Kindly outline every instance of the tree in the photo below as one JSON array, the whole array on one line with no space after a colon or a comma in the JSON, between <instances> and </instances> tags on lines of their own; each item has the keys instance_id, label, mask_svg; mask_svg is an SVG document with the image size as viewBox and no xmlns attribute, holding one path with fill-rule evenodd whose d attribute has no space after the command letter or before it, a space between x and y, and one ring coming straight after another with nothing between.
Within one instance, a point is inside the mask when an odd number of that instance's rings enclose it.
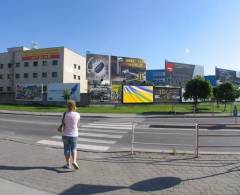
<instances>
[{"instance_id":1,"label":"tree","mask_svg":"<svg viewBox=\"0 0 240 195\"><path fill-rule=\"evenodd\" d=\"M234 86L231 82L227 82L225 83L224 83L220 85L216 88L215 99L217 99L219 101L224 102L224 111L226 111L226 106L227 102L234 102L236 98L238 98L240 94L239 95L239 91L238 87Z\"/></svg>"},{"instance_id":2,"label":"tree","mask_svg":"<svg viewBox=\"0 0 240 195\"><path fill-rule=\"evenodd\" d=\"M192 99L194 100L193 104L194 108L194 111L196 111L198 102L200 100L204 100L210 97L212 92L212 88L209 82L203 79L205 78L198 76L193 79L188 81L185 86L185 92L183 95L185 99Z\"/></svg>"},{"instance_id":3,"label":"tree","mask_svg":"<svg viewBox=\"0 0 240 195\"><path fill-rule=\"evenodd\" d=\"M70 100L71 96L71 94L69 90L65 89L63 93L63 97L66 102L69 100Z\"/></svg>"}]
</instances>

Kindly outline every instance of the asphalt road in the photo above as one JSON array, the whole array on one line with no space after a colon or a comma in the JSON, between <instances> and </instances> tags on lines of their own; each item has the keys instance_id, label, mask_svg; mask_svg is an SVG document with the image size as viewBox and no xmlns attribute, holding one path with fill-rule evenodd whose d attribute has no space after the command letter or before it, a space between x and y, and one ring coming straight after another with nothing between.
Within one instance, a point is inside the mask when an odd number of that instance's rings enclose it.
<instances>
[{"instance_id":1,"label":"asphalt road","mask_svg":"<svg viewBox=\"0 0 240 195\"><path fill-rule=\"evenodd\" d=\"M104 117L98 116L100 117L81 117L81 126L79 130L79 139L80 149L94 151L110 151L129 150L131 147L132 121L135 125L134 142L135 140L134 148L135 150L146 151L159 151L166 150L169 152L181 151L186 152L193 152L196 139L194 125L197 123L204 124L221 124L234 123L234 118L228 117L221 117L217 118L213 117L203 118L159 118L155 116L149 117L124 117L118 118ZM49 116L13 115L15 114L0 114L0 137L17 138L46 146L55 146L59 147L61 144L60 136L56 130L61 120L61 117ZM199 132L199 146L219 146L217 147L200 147L200 152L240 152L240 144L240 128L229 129L224 127L220 128L202 127ZM229 146L227 147L219 147L221 146Z\"/></svg>"}]
</instances>

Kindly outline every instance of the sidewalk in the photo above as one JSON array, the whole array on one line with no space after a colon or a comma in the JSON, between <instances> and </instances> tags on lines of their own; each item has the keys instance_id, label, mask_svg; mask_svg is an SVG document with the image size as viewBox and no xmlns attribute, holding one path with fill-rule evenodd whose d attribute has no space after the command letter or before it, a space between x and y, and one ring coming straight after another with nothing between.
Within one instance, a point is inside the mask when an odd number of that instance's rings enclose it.
<instances>
[{"instance_id":1,"label":"sidewalk","mask_svg":"<svg viewBox=\"0 0 240 195\"><path fill-rule=\"evenodd\" d=\"M202 194L207 195L240 195L240 155L201 155L199 159L195 159L192 155L176 155L145 153L139 153L133 156L128 153L102 153L78 152L78 162L80 166L80 170L76 171L67 171L61 168L64 163L63 151L60 149L56 149L35 145L31 145L19 143L12 141L0 140L0 188L5 190L3 194L6 195L11 194L15 189L16 194L36 194L32 191L37 189L37 193L68 195L77 194L117 194L121 195L126 194L142 194L185 195L198 195ZM1 179L10 181L15 183L1 182ZM23 187L27 186L24 192Z\"/></svg>"},{"instance_id":2,"label":"sidewalk","mask_svg":"<svg viewBox=\"0 0 240 195\"><path fill-rule=\"evenodd\" d=\"M140 117L153 118L151 117L158 118L191 118L212 117L231 117L233 116L229 113L214 113L216 114L208 113L200 113L193 114L195 113L187 114L127 114L105 113L81 113L81 116L86 117L96 117L102 118L100 117L111 118L123 118L136 117ZM56 112L36 112L18 111L0 110L0 113L5 114L9 114L26 115L45 116L62 116L62 113Z\"/></svg>"}]
</instances>

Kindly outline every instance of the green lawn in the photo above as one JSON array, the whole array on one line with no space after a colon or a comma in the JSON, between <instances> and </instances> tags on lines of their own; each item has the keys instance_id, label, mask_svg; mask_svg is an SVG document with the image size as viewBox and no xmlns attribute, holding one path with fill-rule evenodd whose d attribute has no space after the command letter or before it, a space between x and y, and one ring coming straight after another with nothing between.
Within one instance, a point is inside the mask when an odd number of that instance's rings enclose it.
<instances>
[{"instance_id":1,"label":"green lawn","mask_svg":"<svg viewBox=\"0 0 240 195\"><path fill-rule=\"evenodd\" d=\"M172 113L191 113L192 111L192 105L190 104L166 104L156 105L147 104L143 105L120 105L116 106L108 105L95 105L83 107L78 107L78 111L82 113L129 113L148 114L161 113L165 114ZM50 106L16 105L0 105L0 110L12 110L19 111L42 112L63 112L66 110L64 106L62 107L58 106ZM212 113L213 111L216 113L222 113L224 109L224 105L221 104L218 108L216 104L208 103L202 103L198 105L198 112L201 113ZM230 112L232 109L232 105L228 104L225 112ZM238 104L238 109L240 112L240 104Z\"/></svg>"}]
</instances>

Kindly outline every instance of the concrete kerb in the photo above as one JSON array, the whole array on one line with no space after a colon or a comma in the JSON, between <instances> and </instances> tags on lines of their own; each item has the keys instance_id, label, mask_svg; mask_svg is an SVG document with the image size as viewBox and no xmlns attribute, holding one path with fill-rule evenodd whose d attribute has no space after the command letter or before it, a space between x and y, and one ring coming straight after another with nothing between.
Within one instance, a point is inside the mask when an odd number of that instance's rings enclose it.
<instances>
[{"instance_id":1,"label":"concrete kerb","mask_svg":"<svg viewBox=\"0 0 240 195\"><path fill-rule=\"evenodd\" d=\"M111 113L81 113L81 116L84 117L88 117L103 118L101 117L108 118L127 118L131 117L136 118L143 118L141 117L150 118L197 118L214 117L212 118L221 117L231 117L233 116L229 113L219 114L215 114L213 115L209 113L203 114L177 114L179 115L169 114L129 114L125 113L121 114ZM42 116L55 116L57 117L62 116L62 113L56 112L34 112L20 111L0 110L0 114L8 114L23 115Z\"/></svg>"}]
</instances>

